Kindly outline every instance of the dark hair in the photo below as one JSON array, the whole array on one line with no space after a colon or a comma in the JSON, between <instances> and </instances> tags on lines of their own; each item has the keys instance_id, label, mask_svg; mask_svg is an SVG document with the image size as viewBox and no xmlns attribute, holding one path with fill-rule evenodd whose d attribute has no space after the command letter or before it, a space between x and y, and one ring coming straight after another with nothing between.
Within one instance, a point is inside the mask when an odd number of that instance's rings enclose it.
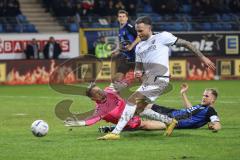
<instances>
[{"instance_id":1,"label":"dark hair","mask_svg":"<svg viewBox=\"0 0 240 160\"><path fill-rule=\"evenodd\" d=\"M143 23L151 26L152 25L152 21L150 17L146 16L144 16L137 18L137 20L135 22L135 24L138 24Z\"/></svg>"},{"instance_id":2,"label":"dark hair","mask_svg":"<svg viewBox=\"0 0 240 160\"><path fill-rule=\"evenodd\" d=\"M119 9L118 14L125 14L128 18L128 12L124 10L120 10Z\"/></svg>"},{"instance_id":3,"label":"dark hair","mask_svg":"<svg viewBox=\"0 0 240 160\"><path fill-rule=\"evenodd\" d=\"M96 85L96 84L92 82L93 83L90 83L86 90L86 96L90 97L91 99L92 96L91 91Z\"/></svg>"},{"instance_id":4,"label":"dark hair","mask_svg":"<svg viewBox=\"0 0 240 160\"><path fill-rule=\"evenodd\" d=\"M211 88L208 88L204 90L206 91L210 91L213 96L214 94L215 99L217 99L218 95L218 93L216 89Z\"/></svg>"}]
</instances>

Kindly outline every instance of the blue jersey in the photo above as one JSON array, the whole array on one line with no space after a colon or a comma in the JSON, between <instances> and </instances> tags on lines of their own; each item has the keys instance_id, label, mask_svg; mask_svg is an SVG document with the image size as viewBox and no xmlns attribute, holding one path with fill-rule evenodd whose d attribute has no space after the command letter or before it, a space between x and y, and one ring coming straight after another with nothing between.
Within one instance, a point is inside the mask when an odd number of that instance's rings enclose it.
<instances>
[{"instance_id":1,"label":"blue jersey","mask_svg":"<svg viewBox=\"0 0 240 160\"><path fill-rule=\"evenodd\" d=\"M177 128L199 128L203 126L212 120L213 117L217 117L218 120L217 113L213 107L205 106L198 104L200 105L196 105L190 108L178 110L175 110L171 112L171 117L178 119L180 119L176 117L185 117L185 119L182 119L178 120L178 124Z\"/></svg>"},{"instance_id":2,"label":"blue jersey","mask_svg":"<svg viewBox=\"0 0 240 160\"><path fill-rule=\"evenodd\" d=\"M135 29L131 24L127 23L123 26L123 27L119 29L119 39L120 43L124 45L124 42L129 42L133 43L137 36L137 33ZM135 47L130 51L121 52L121 54L122 54L130 61L134 62L135 60Z\"/></svg>"}]
</instances>

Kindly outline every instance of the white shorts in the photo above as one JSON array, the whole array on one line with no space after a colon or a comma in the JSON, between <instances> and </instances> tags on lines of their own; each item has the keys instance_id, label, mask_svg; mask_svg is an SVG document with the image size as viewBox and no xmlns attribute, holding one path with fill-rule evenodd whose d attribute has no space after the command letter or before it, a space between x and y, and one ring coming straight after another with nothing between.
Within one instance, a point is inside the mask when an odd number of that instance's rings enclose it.
<instances>
[{"instance_id":1,"label":"white shorts","mask_svg":"<svg viewBox=\"0 0 240 160\"><path fill-rule=\"evenodd\" d=\"M154 102L164 91L168 86L169 82L164 80L158 79L156 83L149 85L147 85L143 83L137 90L139 92L149 99L150 101Z\"/></svg>"}]
</instances>

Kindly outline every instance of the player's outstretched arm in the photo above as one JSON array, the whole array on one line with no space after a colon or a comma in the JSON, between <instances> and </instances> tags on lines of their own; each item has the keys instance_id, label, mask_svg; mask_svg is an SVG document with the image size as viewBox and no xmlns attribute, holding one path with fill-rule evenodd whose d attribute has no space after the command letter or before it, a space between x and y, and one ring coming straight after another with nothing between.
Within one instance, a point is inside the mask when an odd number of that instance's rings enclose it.
<instances>
[{"instance_id":1,"label":"player's outstretched arm","mask_svg":"<svg viewBox=\"0 0 240 160\"><path fill-rule=\"evenodd\" d=\"M65 126L68 127L81 127L86 125L86 122L84 121L70 120L65 120L64 123Z\"/></svg>"},{"instance_id":2,"label":"player's outstretched arm","mask_svg":"<svg viewBox=\"0 0 240 160\"><path fill-rule=\"evenodd\" d=\"M179 46L182 46L188 49L193 53L200 58L203 63L209 68L213 70L217 69L215 68L215 64L208 58L203 55L197 48L193 46L190 42L183 39L179 38L176 42L175 44Z\"/></svg>"},{"instance_id":3,"label":"player's outstretched arm","mask_svg":"<svg viewBox=\"0 0 240 160\"><path fill-rule=\"evenodd\" d=\"M181 86L181 88L180 92L182 96L184 106L187 108L191 108L192 106L192 105L188 98L186 92L187 94L188 88L188 84L187 83L183 83Z\"/></svg>"},{"instance_id":4,"label":"player's outstretched arm","mask_svg":"<svg viewBox=\"0 0 240 160\"><path fill-rule=\"evenodd\" d=\"M78 127L89 126L94 124L101 120L101 116L95 116L91 117L86 120L80 120L72 119L68 119L64 121L64 125L68 127Z\"/></svg>"},{"instance_id":5,"label":"player's outstretched arm","mask_svg":"<svg viewBox=\"0 0 240 160\"><path fill-rule=\"evenodd\" d=\"M220 122L211 122L209 123L208 124L208 128L214 132L216 132L220 130L221 129L221 125Z\"/></svg>"},{"instance_id":6,"label":"player's outstretched arm","mask_svg":"<svg viewBox=\"0 0 240 160\"><path fill-rule=\"evenodd\" d=\"M127 50L130 51L142 40L138 37L140 36L137 36L136 38L131 44L126 46Z\"/></svg>"}]
</instances>

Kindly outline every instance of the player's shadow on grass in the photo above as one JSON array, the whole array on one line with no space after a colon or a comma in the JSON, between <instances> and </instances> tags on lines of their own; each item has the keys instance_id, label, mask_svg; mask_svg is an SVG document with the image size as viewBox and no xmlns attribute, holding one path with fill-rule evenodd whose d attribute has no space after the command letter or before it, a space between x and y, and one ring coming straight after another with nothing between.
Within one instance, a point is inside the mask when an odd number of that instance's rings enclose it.
<instances>
[{"instance_id":1,"label":"player's shadow on grass","mask_svg":"<svg viewBox=\"0 0 240 160\"><path fill-rule=\"evenodd\" d=\"M136 137L134 138L138 137L136 138L141 137L142 139L142 137L146 138L150 138L150 139L161 136L161 134L162 136L164 132L162 131L147 131L141 130L143 131L126 132L128 131L124 132L124 137L132 138Z\"/></svg>"},{"instance_id":2,"label":"player's shadow on grass","mask_svg":"<svg viewBox=\"0 0 240 160\"><path fill-rule=\"evenodd\" d=\"M181 138L210 138L214 136L217 138L221 138L221 135L220 137L215 135L217 133L212 133L212 132L204 128L203 129L193 130L195 129L190 129L178 130L174 131L174 132L171 136L171 137L176 138L180 137ZM140 137L148 138L152 139L154 137L167 137L162 134L164 134L164 130L158 131L148 131L140 130L138 131L132 131L124 132L125 135L124 136L129 138ZM198 131L203 131L204 129L204 133Z\"/></svg>"}]
</instances>

